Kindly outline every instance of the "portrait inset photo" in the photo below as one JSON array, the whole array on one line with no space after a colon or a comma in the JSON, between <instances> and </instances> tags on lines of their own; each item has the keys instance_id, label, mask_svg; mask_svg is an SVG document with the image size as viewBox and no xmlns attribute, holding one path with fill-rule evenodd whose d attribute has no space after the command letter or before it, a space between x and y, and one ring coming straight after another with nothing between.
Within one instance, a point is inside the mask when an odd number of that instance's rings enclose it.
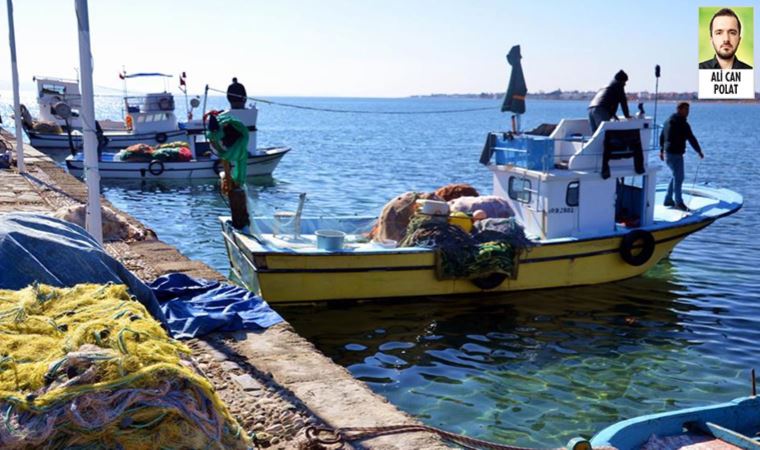
<instances>
[{"instance_id":1,"label":"portrait inset photo","mask_svg":"<svg viewBox=\"0 0 760 450\"><path fill-rule=\"evenodd\" d=\"M699 69L744 70L751 70L753 66L754 26L753 7L735 7L699 7Z\"/></svg>"}]
</instances>

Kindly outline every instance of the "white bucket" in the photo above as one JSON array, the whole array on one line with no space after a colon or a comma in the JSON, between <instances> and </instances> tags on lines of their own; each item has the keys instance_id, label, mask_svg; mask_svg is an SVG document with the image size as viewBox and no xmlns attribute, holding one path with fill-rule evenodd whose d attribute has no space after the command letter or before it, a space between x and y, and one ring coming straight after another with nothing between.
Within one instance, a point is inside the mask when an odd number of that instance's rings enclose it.
<instances>
[{"instance_id":1,"label":"white bucket","mask_svg":"<svg viewBox=\"0 0 760 450\"><path fill-rule=\"evenodd\" d=\"M345 233L337 230L316 230L315 234L317 237L317 248L322 250L333 251L342 250L344 243Z\"/></svg>"}]
</instances>

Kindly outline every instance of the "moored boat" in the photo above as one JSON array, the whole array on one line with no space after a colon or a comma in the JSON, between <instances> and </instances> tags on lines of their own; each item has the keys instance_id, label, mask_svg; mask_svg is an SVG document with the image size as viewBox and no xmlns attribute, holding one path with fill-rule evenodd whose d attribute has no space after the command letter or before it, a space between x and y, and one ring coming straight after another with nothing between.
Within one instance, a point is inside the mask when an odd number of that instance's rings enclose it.
<instances>
[{"instance_id":1,"label":"moored boat","mask_svg":"<svg viewBox=\"0 0 760 450\"><path fill-rule=\"evenodd\" d=\"M760 399L756 396L738 398L726 403L647 415L619 422L608 427L596 434L589 442L591 448L614 448L619 450L702 449L724 450L739 449L760 449L760 443L756 438L760 429Z\"/></svg>"},{"instance_id":2,"label":"moored boat","mask_svg":"<svg viewBox=\"0 0 760 450\"><path fill-rule=\"evenodd\" d=\"M379 239L372 240L368 233L375 223L374 218L303 218L299 215L254 218L248 230L235 229L227 217L220 220L232 269L242 282L271 302L295 302L501 292L597 284L639 276L667 256L683 238L742 208L743 196L726 189L695 185L683 187L688 210L664 206L665 186L656 186L657 172L664 166L654 156L653 139L654 121L647 116L602 123L594 130L587 119L563 119L557 124L543 124L525 133L514 122L512 131L489 133L480 160L492 174L494 197L508 203L513 223L529 242L521 247L509 242L496 242L505 251L493 253L491 248L470 258L483 270L453 274L440 269L447 264L440 246L408 242L401 246ZM335 245L324 245L325 235L333 235L339 242ZM491 264L484 255L496 255L499 264ZM283 232L284 222L293 222L289 231ZM517 89L514 98L524 98ZM521 83L510 83L510 91Z\"/></svg>"}]
</instances>

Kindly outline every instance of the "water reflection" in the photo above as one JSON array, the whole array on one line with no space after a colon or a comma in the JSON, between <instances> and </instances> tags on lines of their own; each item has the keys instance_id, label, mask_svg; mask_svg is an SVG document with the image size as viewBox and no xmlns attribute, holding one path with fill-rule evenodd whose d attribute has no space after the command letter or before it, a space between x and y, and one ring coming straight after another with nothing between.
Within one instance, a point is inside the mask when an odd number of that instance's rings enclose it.
<instances>
[{"instance_id":1,"label":"water reflection","mask_svg":"<svg viewBox=\"0 0 760 450\"><path fill-rule=\"evenodd\" d=\"M678 295L687 288L673 280L673 267L665 262L644 277L618 283L589 287L488 296L403 300L382 303L340 304L278 308L279 312L302 334L336 361L395 404L430 423L453 431L524 445L560 445L574 435L593 433L616 418L640 415L643 405L652 410L687 404L735 391L736 375L742 368L722 366L719 356L696 355L688 318L704 312ZM713 366L714 375L705 375L704 366Z\"/></svg>"}]
</instances>

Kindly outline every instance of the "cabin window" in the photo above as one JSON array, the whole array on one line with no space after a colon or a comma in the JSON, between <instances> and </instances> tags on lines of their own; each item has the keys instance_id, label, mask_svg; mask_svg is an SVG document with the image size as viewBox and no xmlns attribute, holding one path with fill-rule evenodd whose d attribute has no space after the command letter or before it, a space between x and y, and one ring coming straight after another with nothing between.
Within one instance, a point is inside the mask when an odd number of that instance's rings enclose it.
<instances>
[{"instance_id":1,"label":"cabin window","mask_svg":"<svg viewBox=\"0 0 760 450\"><path fill-rule=\"evenodd\" d=\"M527 178L522 178L510 177L508 189L508 194L510 198L516 201L524 203L530 203L531 199L531 180Z\"/></svg>"},{"instance_id":2,"label":"cabin window","mask_svg":"<svg viewBox=\"0 0 760 450\"><path fill-rule=\"evenodd\" d=\"M579 181L573 181L568 184L566 194L566 205L572 207L577 207L579 203Z\"/></svg>"}]
</instances>

